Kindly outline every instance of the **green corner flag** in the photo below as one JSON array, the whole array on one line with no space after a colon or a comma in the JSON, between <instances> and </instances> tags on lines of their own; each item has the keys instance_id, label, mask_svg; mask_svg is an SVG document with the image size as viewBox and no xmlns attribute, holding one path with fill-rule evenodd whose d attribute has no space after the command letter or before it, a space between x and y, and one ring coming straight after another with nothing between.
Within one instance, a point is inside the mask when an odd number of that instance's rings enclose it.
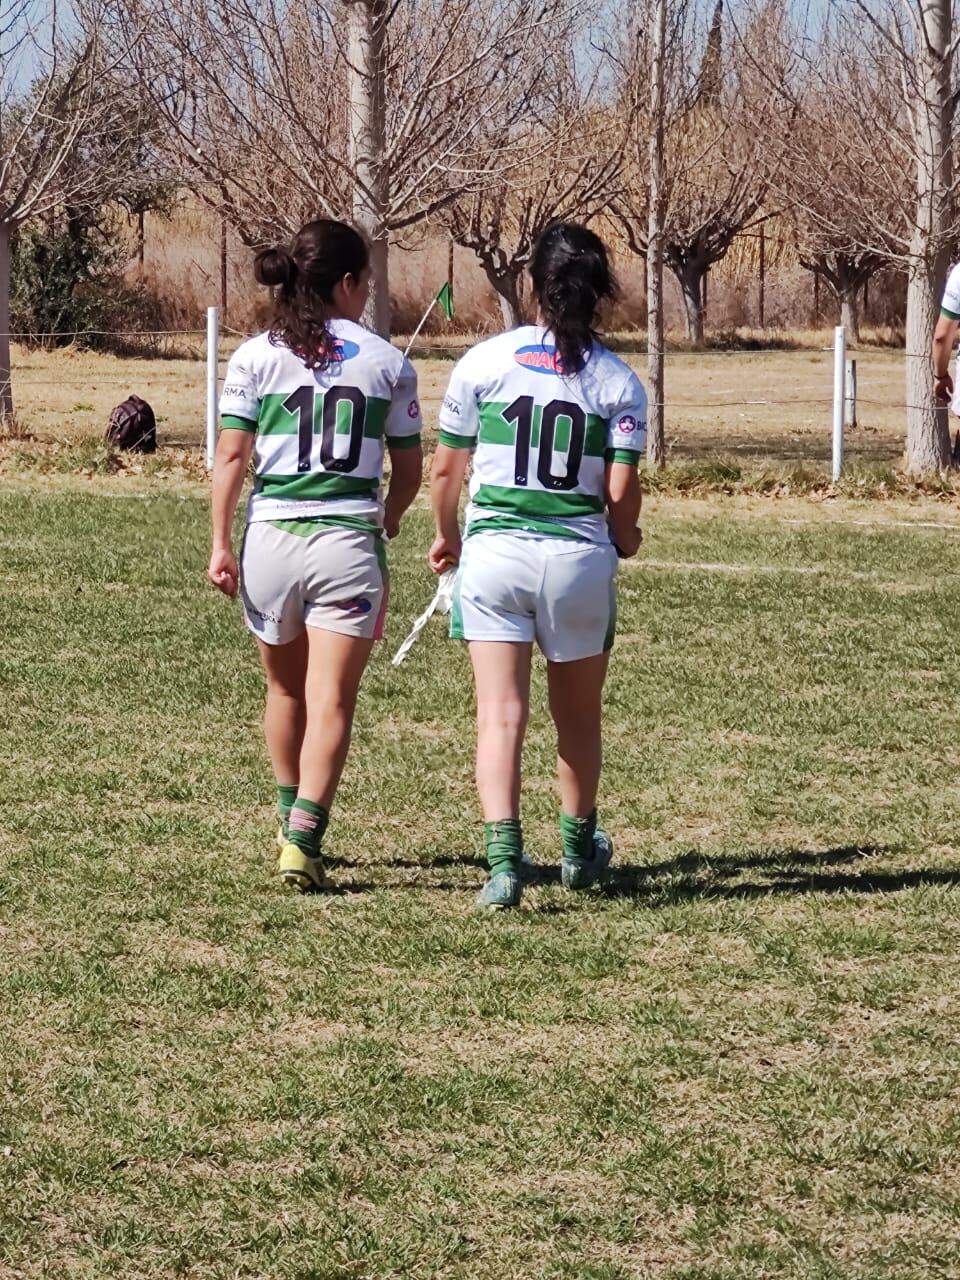
<instances>
[{"instance_id":1,"label":"green corner flag","mask_svg":"<svg viewBox=\"0 0 960 1280\"><path fill-rule=\"evenodd\" d=\"M440 306L448 320L453 320L455 313L455 309L452 285L448 280L441 288L436 296L436 301Z\"/></svg>"}]
</instances>

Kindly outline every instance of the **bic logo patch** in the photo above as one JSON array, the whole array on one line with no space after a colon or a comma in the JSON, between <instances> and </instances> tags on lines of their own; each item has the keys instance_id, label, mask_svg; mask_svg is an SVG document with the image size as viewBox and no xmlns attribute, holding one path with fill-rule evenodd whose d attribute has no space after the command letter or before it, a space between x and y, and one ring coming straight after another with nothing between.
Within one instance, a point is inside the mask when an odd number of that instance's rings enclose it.
<instances>
[{"instance_id":1,"label":"bic logo patch","mask_svg":"<svg viewBox=\"0 0 960 1280\"><path fill-rule=\"evenodd\" d=\"M372 609L372 602L366 597L359 596L349 600L337 602L335 607L340 608L347 617L353 617L357 618L364 617L370 613Z\"/></svg>"},{"instance_id":2,"label":"bic logo patch","mask_svg":"<svg viewBox=\"0 0 960 1280\"><path fill-rule=\"evenodd\" d=\"M618 420L615 430L628 434L637 430L638 424L636 418L630 415L625 415Z\"/></svg>"}]
</instances>

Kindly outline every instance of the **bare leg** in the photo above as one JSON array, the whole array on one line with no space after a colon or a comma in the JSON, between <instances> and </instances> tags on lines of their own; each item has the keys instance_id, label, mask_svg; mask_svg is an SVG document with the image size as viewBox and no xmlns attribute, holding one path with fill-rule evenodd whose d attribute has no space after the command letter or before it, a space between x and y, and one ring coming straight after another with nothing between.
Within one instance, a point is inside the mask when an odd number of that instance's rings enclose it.
<instances>
[{"instance_id":1,"label":"bare leg","mask_svg":"<svg viewBox=\"0 0 960 1280\"><path fill-rule=\"evenodd\" d=\"M306 679L306 724L300 760L299 797L329 809L334 798L346 759L351 736L353 718L361 679L375 642L307 626L308 657Z\"/></svg>"},{"instance_id":2,"label":"bare leg","mask_svg":"<svg viewBox=\"0 0 960 1280\"><path fill-rule=\"evenodd\" d=\"M469 642L469 650L476 683L478 728L476 768L476 780L485 822L519 817L521 755L528 714L532 645L528 643L486 642Z\"/></svg>"},{"instance_id":3,"label":"bare leg","mask_svg":"<svg viewBox=\"0 0 960 1280\"><path fill-rule=\"evenodd\" d=\"M302 634L286 645L270 646L258 640L261 661L267 678L267 690L263 726L267 747L277 784L283 786L296 786L299 781L300 759L306 720L305 681L307 666L307 638Z\"/></svg>"},{"instance_id":4,"label":"bare leg","mask_svg":"<svg viewBox=\"0 0 960 1280\"><path fill-rule=\"evenodd\" d=\"M608 663L608 654L566 663L548 663L550 710L556 727L558 744L558 772L563 812L571 817L587 817L595 808L602 761L601 722L602 694Z\"/></svg>"}]
</instances>

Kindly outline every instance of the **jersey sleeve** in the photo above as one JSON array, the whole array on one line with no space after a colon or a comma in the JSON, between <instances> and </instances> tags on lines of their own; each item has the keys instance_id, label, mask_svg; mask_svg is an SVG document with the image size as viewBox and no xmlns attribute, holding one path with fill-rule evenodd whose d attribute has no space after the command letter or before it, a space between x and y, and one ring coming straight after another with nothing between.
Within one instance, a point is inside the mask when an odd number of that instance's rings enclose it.
<instances>
[{"instance_id":1,"label":"jersey sleeve","mask_svg":"<svg viewBox=\"0 0 960 1280\"><path fill-rule=\"evenodd\" d=\"M413 448L419 446L422 427L421 412L418 396L417 375L410 361L405 356L395 385L385 423L385 435L391 448Z\"/></svg>"},{"instance_id":2,"label":"jersey sleeve","mask_svg":"<svg viewBox=\"0 0 960 1280\"><path fill-rule=\"evenodd\" d=\"M607 462L619 462L637 465L644 453L646 445L647 399L645 391L638 377L631 371L615 403L611 409L608 424L607 444L605 456Z\"/></svg>"},{"instance_id":3,"label":"jersey sleeve","mask_svg":"<svg viewBox=\"0 0 960 1280\"><path fill-rule=\"evenodd\" d=\"M223 388L221 393L219 407L222 427L256 432L259 418L260 404L256 373L249 344L243 344L230 359Z\"/></svg>"},{"instance_id":4,"label":"jersey sleeve","mask_svg":"<svg viewBox=\"0 0 960 1280\"><path fill-rule=\"evenodd\" d=\"M954 320L960 320L960 265L953 267L949 275L941 307L941 315Z\"/></svg>"},{"instance_id":5,"label":"jersey sleeve","mask_svg":"<svg viewBox=\"0 0 960 1280\"><path fill-rule=\"evenodd\" d=\"M453 370L439 415L439 443L455 448L472 448L476 445L479 431L479 412L475 385L470 375L470 365L468 356L461 359Z\"/></svg>"}]
</instances>

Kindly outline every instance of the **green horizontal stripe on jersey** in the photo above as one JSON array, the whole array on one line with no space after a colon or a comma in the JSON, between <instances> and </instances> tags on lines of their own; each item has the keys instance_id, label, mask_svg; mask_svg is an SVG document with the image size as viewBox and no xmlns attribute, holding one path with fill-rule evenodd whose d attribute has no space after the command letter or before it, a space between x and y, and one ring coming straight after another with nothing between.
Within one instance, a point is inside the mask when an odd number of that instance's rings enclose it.
<instances>
[{"instance_id":1,"label":"green horizontal stripe on jersey","mask_svg":"<svg viewBox=\"0 0 960 1280\"><path fill-rule=\"evenodd\" d=\"M451 448L460 449L467 448L471 449L475 447L477 443L477 436L462 436L445 430L441 428L439 432L439 443Z\"/></svg>"},{"instance_id":2,"label":"green horizontal stripe on jersey","mask_svg":"<svg viewBox=\"0 0 960 1280\"><path fill-rule=\"evenodd\" d=\"M502 415L510 406L506 403L489 402L479 405L480 424L479 443L515 446L517 424L506 420ZM584 453L587 457L603 457L607 446L608 426L604 419L595 414L587 414ZM561 414L557 421L553 450L561 453L566 452L570 444L571 420ZM543 407L535 404L531 428L531 447L539 447Z\"/></svg>"},{"instance_id":3,"label":"green horizontal stripe on jersey","mask_svg":"<svg viewBox=\"0 0 960 1280\"><path fill-rule=\"evenodd\" d=\"M605 509L602 498L584 494L530 489L481 484L477 492L471 499L474 506L493 510L500 514L506 513L535 518L557 516L566 518L600 514Z\"/></svg>"},{"instance_id":4,"label":"green horizontal stripe on jersey","mask_svg":"<svg viewBox=\"0 0 960 1280\"><path fill-rule=\"evenodd\" d=\"M321 500L348 497L361 497L375 495L379 486L376 479L315 472L295 475L267 474L257 477L254 488L255 493L266 498L279 498L297 500Z\"/></svg>"},{"instance_id":5,"label":"green horizontal stripe on jersey","mask_svg":"<svg viewBox=\"0 0 960 1280\"><path fill-rule=\"evenodd\" d=\"M398 450L409 449L420 447L421 443L421 436L419 432L411 435L401 436L390 436L386 437L388 448L392 450Z\"/></svg>"},{"instance_id":6,"label":"green horizontal stripe on jersey","mask_svg":"<svg viewBox=\"0 0 960 1280\"><path fill-rule=\"evenodd\" d=\"M639 465L641 457L640 452L628 449L620 448L615 448L606 450L605 459L607 463L622 463L635 466Z\"/></svg>"},{"instance_id":7,"label":"green horizontal stripe on jersey","mask_svg":"<svg viewBox=\"0 0 960 1280\"><path fill-rule=\"evenodd\" d=\"M308 537L321 530L331 528L344 528L372 534L378 537L382 536L382 531L374 522L357 517L344 516L314 517L273 520L267 522L273 527L299 537Z\"/></svg>"},{"instance_id":8,"label":"green horizontal stripe on jersey","mask_svg":"<svg viewBox=\"0 0 960 1280\"><path fill-rule=\"evenodd\" d=\"M290 393L267 393L262 398L257 427L258 435L298 435L299 417L283 407ZM377 440L382 437L390 402L381 398L367 396L364 429L364 437ZM336 435L349 435L351 420L351 405L342 400L338 406ZM315 397L313 430L315 435L321 433L324 395L319 391Z\"/></svg>"},{"instance_id":9,"label":"green horizontal stripe on jersey","mask_svg":"<svg viewBox=\"0 0 960 1280\"><path fill-rule=\"evenodd\" d=\"M569 526L546 520L510 515L496 515L475 520L470 523L467 530L467 536L482 532L493 531L529 532L572 540L589 541Z\"/></svg>"},{"instance_id":10,"label":"green horizontal stripe on jersey","mask_svg":"<svg viewBox=\"0 0 960 1280\"><path fill-rule=\"evenodd\" d=\"M945 307L941 307L940 315L945 318L948 318L952 320L960 320L960 313L955 313Z\"/></svg>"},{"instance_id":11,"label":"green horizontal stripe on jersey","mask_svg":"<svg viewBox=\"0 0 960 1280\"><path fill-rule=\"evenodd\" d=\"M240 430L249 433L257 433L257 424L254 420L247 419L233 415L222 415L220 419L220 424L221 430Z\"/></svg>"}]
</instances>

